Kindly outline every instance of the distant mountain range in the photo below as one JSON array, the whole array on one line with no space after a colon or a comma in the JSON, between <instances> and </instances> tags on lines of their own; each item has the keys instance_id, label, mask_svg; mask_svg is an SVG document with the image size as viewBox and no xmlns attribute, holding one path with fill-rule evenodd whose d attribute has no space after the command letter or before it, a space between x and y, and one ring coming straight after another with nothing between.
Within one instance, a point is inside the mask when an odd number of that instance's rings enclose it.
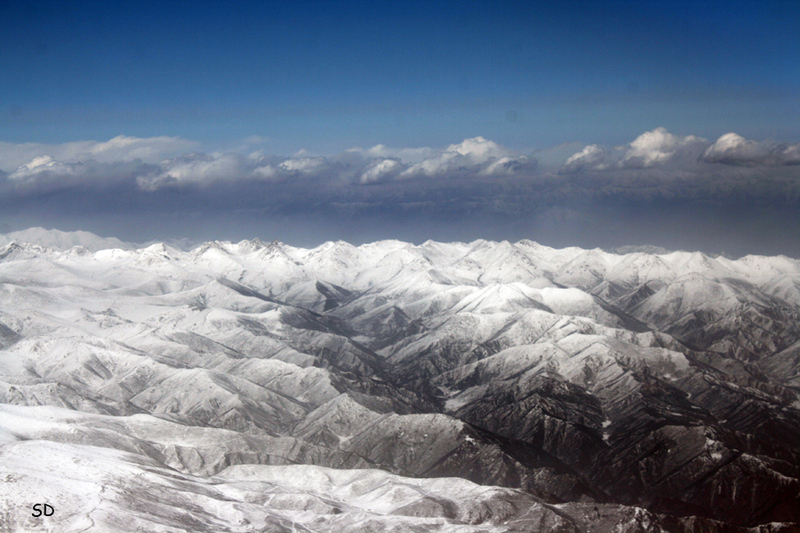
<instances>
[{"instance_id":1,"label":"distant mountain range","mask_svg":"<svg viewBox=\"0 0 800 533\"><path fill-rule=\"evenodd\" d=\"M86 231L63 231L38 227L33 227L24 230L0 234L0 246L15 242L23 242L31 244L35 244L55 250L64 251L77 246L82 247L92 252L108 249L123 249L127 250L146 247L157 242L150 242L142 244L124 242L116 238L105 238ZM189 250L198 244L190 239L181 238L165 240L165 243L177 249L184 250Z\"/></svg>"},{"instance_id":2,"label":"distant mountain range","mask_svg":"<svg viewBox=\"0 0 800 533\"><path fill-rule=\"evenodd\" d=\"M83 231L66 232L54 229L49 230L41 227L34 227L28 229L0 235L0 245L5 245L14 242L25 242L63 251L76 246L83 247L93 252L105 249L129 249L133 247L115 238L103 238L89 232Z\"/></svg>"},{"instance_id":3,"label":"distant mountain range","mask_svg":"<svg viewBox=\"0 0 800 533\"><path fill-rule=\"evenodd\" d=\"M621 253L574 248L554 249L530 241L410 244L391 240L356 246L337 241L306 250L273 241L207 242L186 252L160 243L140 248L89 234L32 229L0 238L0 274L0 469L1 531L41 530L176 531L704 531L713 532L798 531L800 516L800 261L786 257L745 256L740 260L644 247ZM56 508L53 517L32 517L30 506L41 501Z\"/></svg>"}]
</instances>

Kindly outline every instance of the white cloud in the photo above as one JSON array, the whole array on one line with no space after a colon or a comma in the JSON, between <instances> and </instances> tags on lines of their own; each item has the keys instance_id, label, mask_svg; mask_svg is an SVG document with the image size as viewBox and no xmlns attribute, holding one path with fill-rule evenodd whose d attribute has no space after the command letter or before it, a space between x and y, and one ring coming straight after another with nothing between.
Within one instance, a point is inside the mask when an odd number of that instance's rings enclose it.
<instances>
[{"instance_id":1,"label":"white cloud","mask_svg":"<svg viewBox=\"0 0 800 533\"><path fill-rule=\"evenodd\" d=\"M309 175L318 172L326 166L326 162L324 158L318 157L297 157L293 158L290 158L284 161L279 165L281 169L288 172Z\"/></svg>"},{"instance_id":2,"label":"white cloud","mask_svg":"<svg viewBox=\"0 0 800 533\"><path fill-rule=\"evenodd\" d=\"M475 163L483 163L493 158L497 158L510 155L511 152L492 141L479 136L471 139L466 139L460 143L451 145L445 150L445 153L458 153L468 158Z\"/></svg>"},{"instance_id":3,"label":"white cloud","mask_svg":"<svg viewBox=\"0 0 800 533\"><path fill-rule=\"evenodd\" d=\"M412 165L401 173L400 177L409 177L422 176L433 177L471 174L480 175L508 175L529 165L535 163L534 159L523 156L514 156L511 151L484 137L479 136L474 138L466 139L458 144L453 144L436 154Z\"/></svg>"},{"instance_id":4,"label":"white cloud","mask_svg":"<svg viewBox=\"0 0 800 533\"><path fill-rule=\"evenodd\" d=\"M455 187L461 179L484 183L497 179L553 176L536 169L537 160L530 156L520 155L484 137L469 138L437 150L429 148L396 149L378 145L366 150L354 149L329 157L316 157L302 151L289 157L266 155L261 151L245 152L186 153L148 162L164 151L195 143L169 137L139 138L120 136L104 142L84 142L55 145L57 152L42 152L44 145L26 145L20 152L35 154L12 169L2 180L9 187L29 194L78 186L98 186L123 182L149 192L168 187L201 186L217 183L254 182L284 183L290 188L295 180L300 190L307 189L303 182L310 180L330 189L412 179L452 180ZM800 144L780 145L748 140L733 133L723 135L713 144L694 135L676 136L661 127L640 135L628 144L612 148L589 144L565 159L560 173L580 173L602 172L597 178L599 187L655 191L666 181L697 183L718 174L717 185L724 186L733 178L729 174L745 170L733 168L723 172L721 167L712 167L707 163L745 166L766 165L782 172L778 167L800 163ZM583 180L582 187L596 187L591 181Z\"/></svg>"},{"instance_id":5,"label":"white cloud","mask_svg":"<svg viewBox=\"0 0 800 533\"><path fill-rule=\"evenodd\" d=\"M329 166L326 158L314 157L295 157L282 160L266 157L259 153L253 153L246 156L235 153L215 153L209 154L195 153L164 160L159 165L158 171L137 177L136 181L140 189L148 191L155 191L164 187L178 187L188 185L208 185L213 183L249 180L276 181L297 176L313 176L325 170Z\"/></svg>"},{"instance_id":6,"label":"white cloud","mask_svg":"<svg viewBox=\"0 0 800 533\"><path fill-rule=\"evenodd\" d=\"M87 147L86 154L81 153L71 156L76 159L83 159L90 158L102 162L128 161L139 159L145 162L155 162L161 159L167 154L182 152L195 147L197 143L174 137L163 136L148 138L139 138L120 135L105 142L95 143Z\"/></svg>"},{"instance_id":7,"label":"white cloud","mask_svg":"<svg viewBox=\"0 0 800 533\"><path fill-rule=\"evenodd\" d=\"M400 161L393 159L375 159L361 175L359 179L359 184L367 184L385 181L394 177L405 167Z\"/></svg>"},{"instance_id":8,"label":"white cloud","mask_svg":"<svg viewBox=\"0 0 800 533\"><path fill-rule=\"evenodd\" d=\"M537 159L539 165L543 168L557 169L562 167L568 158L576 154L576 150L581 151L585 148L585 143L575 142L569 142L542 148L532 151L532 155Z\"/></svg>"},{"instance_id":9,"label":"white cloud","mask_svg":"<svg viewBox=\"0 0 800 533\"><path fill-rule=\"evenodd\" d=\"M162 161L160 165L164 177L182 182L194 181L199 182L208 182L229 179L239 176L246 167L242 157L236 154L197 154L188 156L183 156Z\"/></svg>"},{"instance_id":10,"label":"white cloud","mask_svg":"<svg viewBox=\"0 0 800 533\"><path fill-rule=\"evenodd\" d=\"M368 149L354 148L347 150L347 154L359 156L367 161L366 165L358 174L357 183L362 184L425 177L439 178L444 177L489 176L511 176L531 170L536 166L536 158L518 155L493 141L479 137L469 138L440 150L424 147L396 149L379 144Z\"/></svg>"},{"instance_id":11,"label":"white cloud","mask_svg":"<svg viewBox=\"0 0 800 533\"><path fill-rule=\"evenodd\" d=\"M490 161L488 165L479 172L484 176L512 176L526 169L535 167L537 160L522 156L515 157L508 156Z\"/></svg>"},{"instance_id":12,"label":"white cloud","mask_svg":"<svg viewBox=\"0 0 800 533\"><path fill-rule=\"evenodd\" d=\"M91 159L103 163L125 162L139 159L146 163L156 163L164 158L182 153L196 148L198 143L175 137L164 136L145 138L132 137L121 135L104 142L92 141L78 141L60 144L20 143L12 143L0 142L0 169L10 171L23 165L37 157L48 155L59 161L73 163Z\"/></svg>"},{"instance_id":13,"label":"white cloud","mask_svg":"<svg viewBox=\"0 0 800 533\"><path fill-rule=\"evenodd\" d=\"M800 144L788 145L775 145L765 142L760 142L746 139L738 134L732 132L723 135L713 144L706 149L702 156L702 160L709 163L720 163L741 166L750 166L765 165L769 166L792 165L800 164Z\"/></svg>"},{"instance_id":14,"label":"white cloud","mask_svg":"<svg viewBox=\"0 0 800 533\"><path fill-rule=\"evenodd\" d=\"M374 159L397 159L402 162L411 164L420 162L435 155L437 151L429 147L407 148L391 148L382 144L378 144L368 149L354 148L347 150L348 153L355 153L367 158Z\"/></svg>"},{"instance_id":15,"label":"white cloud","mask_svg":"<svg viewBox=\"0 0 800 533\"><path fill-rule=\"evenodd\" d=\"M596 170L605 170L609 167L606 161L606 152L597 145L593 144L585 147L580 151L574 154L567 159L562 170L565 173L573 173L586 168Z\"/></svg>"},{"instance_id":16,"label":"white cloud","mask_svg":"<svg viewBox=\"0 0 800 533\"><path fill-rule=\"evenodd\" d=\"M278 169L271 165L267 164L262 166L257 166L253 169L252 173L253 177L257 179L270 180L277 177L279 173Z\"/></svg>"},{"instance_id":17,"label":"white cloud","mask_svg":"<svg viewBox=\"0 0 800 533\"><path fill-rule=\"evenodd\" d=\"M52 156L45 155L35 157L30 161L19 167L9 175L9 179L17 181L23 180L40 172L53 170L65 172L69 169L62 163L55 160Z\"/></svg>"},{"instance_id":18,"label":"white cloud","mask_svg":"<svg viewBox=\"0 0 800 533\"><path fill-rule=\"evenodd\" d=\"M675 156L678 151L689 146L707 142L706 140L692 135L683 137L670 134L663 126L649 132L645 132L630 143L621 163L624 168L647 168L665 163Z\"/></svg>"},{"instance_id":19,"label":"white cloud","mask_svg":"<svg viewBox=\"0 0 800 533\"><path fill-rule=\"evenodd\" d=\"M671 164L684 164L688 161L696 161L697 155L709 142L693 135L681 136L671 134L664 127L659 127L651 131L643 133L627 145L610 150L594 144L587 146L567 159L561 170L562 173L575 173L583 170L604 171L619 169L650 168Z\"/></svg>"},{"instance_id":20,"label":"white cloud","mask_svg":"<svg viewBox=\"0 0 800 533\"><path fill-rule=\"evenodd\" d=\"M789 165L795 165L800 164L800 143L797 144L789 145L781 149L780 153L780 157L782 164Z\"/></svg>"},{"instance_id":21,"label":"white cloud","mask_svg":"<svg viewBox=\"0 0 800 533\"><path fill-rule=\"evenodd\" d=\"M24 189L33 189L43 186L47 190L54 190L80 180L93 171L93 166L81 163L67 163L59 161L48 155L36 156L30 161L18 167L14 172L10 173L7 177L10 182L14 183L17 188Z\"/></svg>"},{"instance_id":22,"label":"white cloud","mask_svg":"<svg viewBox=\"0 0 800 533\"><path fill-rule=\"evenodd\" d=\"M215 153L211 154L189 154L161 161L157 172L137 177L137 185L143 190L154 191L163 187L171 187L191 184L204 185L224 181L235 181L245 179L257 179L268 180L274 178L278 173L278 169L264 162L264 158L255 159L234 153Z\"/></svg>"},{"instance_id":23,"label":"white cloud","mask_svg":"<svg viewBox=\"0 0 800 533\"><path fill-rule=\"evenodd\" d=\"M352 149L332 157L313 157L302 151L290 157L268 156L259 150L247 154L235 152L217 153L191 153L159 159L152 163L147 162L163 151L193 144L176 138L158 137L147 139L119 136L104 142L83 142L57 146L56 154L38 154L22 162L7 178L11 183L32 185L48 182L49 186L66 186L126 179L133 180L141 190L154 191L166 187L176 187L246 180L281 181L303 178L325 178L343 185L349 183L364 185L387 181L426 177L444 178L455 177L508 177L530 174L536 166L536 158L516 154L496 143L483 137L470 138L440 150L428 148L392 149L380 144L367 150ZM35 154L45 145L37 145L28 151ZM400 156L416 161L403 160Z\"/></svg>"},{"instance_id":24,"label":"white cloud","mask_svg":"<svg viewBox=\"0 0 800 533\"><path fill-rule=\"evenodd\" d=\"M117 183L137 173L141 173L143 168L148 168L139 161L129 162L100 163L91 159L84 161L70 162L58 160L49 155L41 155L33 158L10 173L6 177L6 182L25 194L54 191L80 185Z\"/></svg>"}]
</instances>

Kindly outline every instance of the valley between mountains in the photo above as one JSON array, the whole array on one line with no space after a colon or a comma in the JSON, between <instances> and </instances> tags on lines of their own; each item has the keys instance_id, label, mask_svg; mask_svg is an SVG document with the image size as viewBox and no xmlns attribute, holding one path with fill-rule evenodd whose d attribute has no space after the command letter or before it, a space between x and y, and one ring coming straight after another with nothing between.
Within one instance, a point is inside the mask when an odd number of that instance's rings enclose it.
<instances>
[{"instance_id":1,"label":"valley between mountains","mask_svg":"<svg viewBox=\"0 0 800 533\"><path fill-rule=\"evenodd\" d=\"M786 257L747 256L736 260L689 252L553 249L530 241L414 244L386 240L356 247L340 241L305 250L274 241L209 242L187 251L161 244L137 248L91 236L39 232L35 243L10 238L0 249L0 498L0 531L302 531L581 532L622 531L790 532L800 529L800 263ZM33 518L30 506L45 501L56 510L52 517Z\"/></svg>"}]
</instances>

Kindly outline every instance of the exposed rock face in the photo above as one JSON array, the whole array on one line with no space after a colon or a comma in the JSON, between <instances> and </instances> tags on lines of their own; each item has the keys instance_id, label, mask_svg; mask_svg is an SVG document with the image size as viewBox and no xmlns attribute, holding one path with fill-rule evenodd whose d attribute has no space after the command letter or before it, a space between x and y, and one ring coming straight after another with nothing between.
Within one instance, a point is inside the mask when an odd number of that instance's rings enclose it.
<instances>
[{"instance_id":1,"label":"exposed rock face","mask_svg":"<svg viewBox=\"0 0 800 533\"><path fill-rule=\"evenodd\" d=\"M83 477L93 490L108 486L114 496L98 493L94 508L52 493L75 517L60 530L78 531L88 519L107 528L134 531L112 514L138 516L139 526L181 531L291 530L293 523L316 530L479 531L693 531L788 530L800 521L800 262L783 257L746 257L736 261L683 252L614 254L597 250L551 249L530 242L410 245L392 241L354 247L337 241L307 251L272 242L244 241L238 244L214 242L184 253L159 244L140 250L60 251L15 242L0 249L0 375L0 464L28 469L29 491L47 477L22 457L97 457L96 477ZM163 506L147 511L135 478L142 472L164 486ZM369 492L373 507L365 507L361 475L386 488ZM28 501L6 483L4 493L19 511ZM78 471L58 470L68 478Z\"/></svg>"}]
</instances>

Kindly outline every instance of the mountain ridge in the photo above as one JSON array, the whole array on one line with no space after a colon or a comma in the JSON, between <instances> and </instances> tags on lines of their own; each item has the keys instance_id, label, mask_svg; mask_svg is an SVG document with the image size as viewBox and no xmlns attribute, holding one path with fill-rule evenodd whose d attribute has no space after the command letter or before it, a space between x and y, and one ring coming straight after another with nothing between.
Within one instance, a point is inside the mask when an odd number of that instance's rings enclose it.
<instances>
[{"instance_id":1,"label":"mountain ridge","mask_svg":"<svg viewBox=\"0 0 800 533\"><path fill-rule=\"evenodd\" d=\"M456 476L478 483L523 491L562 519L591 528L601 520L575 502L596 501L625 525L630 508L647 508L653 523L670 532L700 519L712 531L740 531L773 523L800 524L800 368L796 356L800 333L800 262L786 257L747 256L736 260L689 252L613 254L599 250L555 249L530 242L478 242L409 244L390 240L356 246L334 241L309 250L260 241L212 242L185 252L160 243L137 249L56 249L16 242L0 247L0 408L1 455L28 441L59 443L58 453L83 455L73 434L60 428L22 438L7 410L56 406L74 411L74 421L62 422L92 445L143 455L172 471L205 478L237 463L268 467L290 463L345 469L375 469L410 477ZM146 415L174 424L165 443L150 431L132 434L115 420ZM83 416L103 416L104 433L85 427ZM491 531L514 530L493 522ZM217 433L220 441L210 446L207 436Z\"/></svg>"},{"instance_id":2,"label":"mountain ridge","mask_svg":"<svg viewBox=\"0 0 800 533\"><path fill-rule=\"evenodd\" d=\"M106 249L121 249L125 250L146 248L156 244L163 244L180 251L187 252L211 243L230 245L248 246L257 249L263 248L274 249L282 246L295 247L276 239L265 241L258 237L236 241L217 240L203 241L179 237L134 242L123 241L114 237L103 237L86 230L65 231L54 228L49 229L39 226L0 234L0 247L13 241L30 243L60 251L65 251L76 246L82 246L93 252ZM471 241L450 241L446 244L475 246L506 243L521 247L555 250L581 250L589 253L598 251L615 255L627 255L638 253L652 255L687 254L700 254L710 259L720 259L734 261L748 257L769 257L795 259L782 254L767 256L759 254L744 254L738 257L733 257L723 252L702 252L698 251L666 248L662 246L635 244L603 248L585 249L573 246L558 248L540 244L529 239L522 239L516 242L487 240L478 238ZM432 239L419 244L393 239L383 239L355 245L342 240L326 241L311 248L303 248L310 250L343 244L352 247L372 247L383 244L395 246L422 246L440 244Z\"/></svg>"}]
</instances>

